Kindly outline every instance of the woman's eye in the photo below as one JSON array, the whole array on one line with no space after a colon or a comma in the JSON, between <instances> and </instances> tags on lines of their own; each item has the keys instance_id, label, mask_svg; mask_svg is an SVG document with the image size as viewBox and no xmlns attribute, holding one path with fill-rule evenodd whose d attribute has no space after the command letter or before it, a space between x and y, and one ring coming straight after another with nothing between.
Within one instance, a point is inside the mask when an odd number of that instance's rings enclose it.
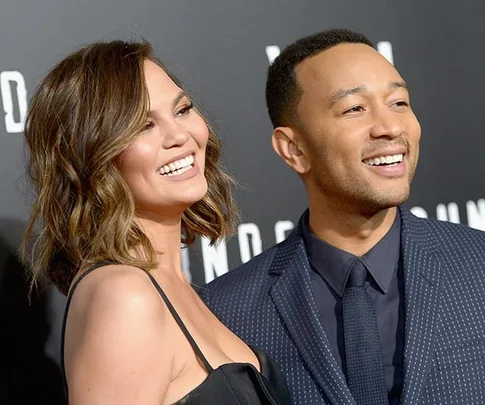
<instances>
[{"instance_id":1,"label":"woman's eye","mask_svg":"<svg viewBox=\"0 0 485 405\"><path fill-rule=\"evenodd\" d=\"M193 108L194 107L193 103L190 103L190 104L183 107L177 111L176 115L179 116L187 115Z\"/></svg>"},{"instance_id":2,"label":"woman's eye","mask_svg":"<svg viewBox=\"0 0 485 405\"><path fill-rule=\"evenodd\" d=\"M153 121L149 121L147 122L146 122L142 129L142 131L145 131L150 129L154 127L155 123Z\"/></svg>"}]
</instances>

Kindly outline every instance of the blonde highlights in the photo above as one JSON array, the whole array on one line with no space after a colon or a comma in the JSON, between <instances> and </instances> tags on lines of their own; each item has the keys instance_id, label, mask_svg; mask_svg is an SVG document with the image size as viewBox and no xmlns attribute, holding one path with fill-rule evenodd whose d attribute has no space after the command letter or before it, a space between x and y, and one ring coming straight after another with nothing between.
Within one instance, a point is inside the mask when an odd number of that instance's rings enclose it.
<instances>
[{"instance_id":1,"label":"blonde highlights","mask_svg":"<svg viewBox=\"0 0 485 405\"><path fill-rule=\"evenodd\" d=\"M95 263L106 261L132 265L148 271L156 266L156 253L147 237L135 222L135 203L131 192L117 169L116 160L136 137L146 120L148 98L144 74L144 63L148 58L167 70L154 56L150 44L114 41L89 45L69 55L51 70L41 83L32 99L27 116L25 134L28 153L27 171L36 192L31 214L20 250L21 261L30 266L33 287L43 275L66 294L74 275ZM227 236L233 229L237 215L233 195L233 180L219 166L221 150L220 143L209 124L210 134L207 146L205 175L208 183L208 192L204 198L187 209L182 216L182 243L193 243L197 235L207 236L213 244L217 239ZM181 83L167 72L180 88Z\"/></svg>"}]
</instances>

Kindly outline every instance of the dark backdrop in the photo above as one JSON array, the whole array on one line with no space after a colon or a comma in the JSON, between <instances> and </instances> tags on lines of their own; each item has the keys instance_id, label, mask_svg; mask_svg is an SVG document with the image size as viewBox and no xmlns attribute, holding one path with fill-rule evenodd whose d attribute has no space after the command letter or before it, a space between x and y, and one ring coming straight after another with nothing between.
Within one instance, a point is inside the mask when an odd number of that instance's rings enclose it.
<instances>
[{"instance_id":1,"label":"dark backdrop","mask_svg":"<svg viewBox=\"0 0 485 405\"><path fill-rule=\"evenodd\" d=\"M299 37L332 27L347 27L367 34L397 67L410 86L413 104L423 128L421 159L409 204L417 215L458 222L485 230L485 191L483 186L485 141L483 128L485 83L485 4L484 0L397 2L385 0L346 1L316 0L179 1L157 0L0 0L0 141L0 404L58 404L59 326L65 299L51 288L28 303L23 272L14 255L30 208L24 182L22 125L27 101L47 69L73 49L92 41L143 37L152 42L158 55L201 99L215 118L225 148L224 163L242 185L237 194L244 219L237 236L213 249L200 240L183 259L193 283L199 285L230 269L283 238L306 206L304 191L298 179L273 153L270 143L271 128L264 104L264 88L266 69L278 50Z\"/></svg>"}]
</instances>

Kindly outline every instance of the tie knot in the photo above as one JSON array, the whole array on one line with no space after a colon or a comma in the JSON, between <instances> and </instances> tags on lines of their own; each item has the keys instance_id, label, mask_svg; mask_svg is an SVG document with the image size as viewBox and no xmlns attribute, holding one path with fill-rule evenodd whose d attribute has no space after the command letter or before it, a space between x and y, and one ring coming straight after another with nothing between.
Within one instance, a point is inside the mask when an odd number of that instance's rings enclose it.
<instances>
[{"instance_id":1,"label":"tie knot","mask_svg":"<svg viewBox=\"0 0 485 405\"><path fill-rule=\"evenodd\" d=\"M349 287L364 287L367 276L367 270L363 263L359 260L357 259L354 263L351 272L349 282Z\"/></svg>"}]
</instances>

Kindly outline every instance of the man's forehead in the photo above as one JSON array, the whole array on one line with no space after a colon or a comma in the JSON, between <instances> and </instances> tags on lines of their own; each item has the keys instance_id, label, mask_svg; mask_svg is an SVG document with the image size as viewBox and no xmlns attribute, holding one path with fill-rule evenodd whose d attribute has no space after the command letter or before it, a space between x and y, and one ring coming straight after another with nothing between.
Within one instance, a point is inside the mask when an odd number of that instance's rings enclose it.
<instances>
[{"instance_id":1,"label":"man's forehead","mask_svg":"<svg viewBox=\"0 0 485 405\"><path fill-rule=\"evenodd\" d=\"M306 59L295 68L295 77L299 85L304 92L310 91L320 93L327 90L332 91L336 88L350 88L367 85L369 81L381 81L386 85L391 82L402 82L403 80L397 71L386 59L370 46L363 44L340 44Z\"/></svg>"},{"instance_id":2,"label":"man's forehead","mask_svg":"<svg viewBox=\"0 0 485 405\"><path fill-rule=\"evenodd\" d=\"M296 66L296 70L307 70L309 71L318 70L319 66L329 64L342 63L350 60L358 54L366 54L371 56L376 53L375 49L365 44L355 43L342 43L323 50L305 59Z\"/></svg>"}]
</instances>

